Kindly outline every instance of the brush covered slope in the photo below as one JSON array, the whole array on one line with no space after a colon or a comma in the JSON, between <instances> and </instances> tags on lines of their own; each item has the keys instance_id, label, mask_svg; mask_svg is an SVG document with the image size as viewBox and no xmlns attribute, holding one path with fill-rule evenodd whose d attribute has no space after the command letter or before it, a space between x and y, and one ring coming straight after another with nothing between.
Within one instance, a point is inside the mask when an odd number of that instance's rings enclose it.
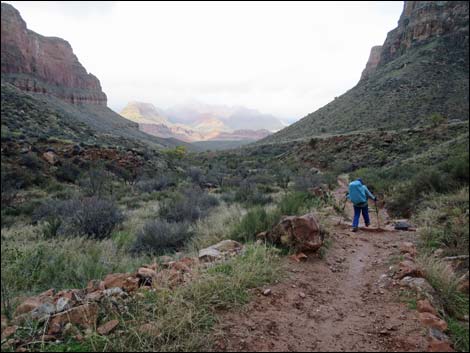
<instances>
[{"instance_id":1,"label":"brush covered slope","mask_svg":"<svg viewBox=\"0 0 470 353\"><path fill-rule=\"evenodd\" d=\"M320 109L306 116L298 122L263 140L258 143L273 143L306 138L325 133L339 133L376 128L397 129L421 125L431 114L438 113L450 119L469 120L469 3L462 1L406 1L397 28L389 32L383 46L372 48L371 56L359 82L355 87Z\"/></svg>"}]
</instances>

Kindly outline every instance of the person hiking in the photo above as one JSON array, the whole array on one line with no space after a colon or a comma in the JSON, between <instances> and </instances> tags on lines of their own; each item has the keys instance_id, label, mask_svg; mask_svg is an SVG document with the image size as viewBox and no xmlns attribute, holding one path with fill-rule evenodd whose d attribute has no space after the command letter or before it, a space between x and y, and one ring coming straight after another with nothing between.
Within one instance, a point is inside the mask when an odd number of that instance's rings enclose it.
<instances>
[{"instance_id":1,"label":"person hiking","mask_svg":"<svg viewBox=\"0 0 470 353\"><path fill-rule=\"evenodd\" d=\"M354 217L352 227L352 232L357 232L359 227L359 222L361 213L362 213L366 227L370 226L370 221L368 203L369 198L377 202L377 199L369 190L366 185L363 184L363 181L360 177L349 184L349 188L348 192L347 197L353 204L354 208Z\"/></svg>"}]
</instances>

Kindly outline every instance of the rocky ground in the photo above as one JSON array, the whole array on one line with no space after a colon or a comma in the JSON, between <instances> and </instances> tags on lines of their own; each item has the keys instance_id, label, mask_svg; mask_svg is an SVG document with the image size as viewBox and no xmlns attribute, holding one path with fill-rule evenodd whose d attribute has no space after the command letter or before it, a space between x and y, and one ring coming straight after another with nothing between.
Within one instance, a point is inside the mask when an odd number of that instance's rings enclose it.
<instances>
[{"instance_id":1,"label":"rocky ground","mask_svg":"<svg viewBox=\"0 0 470 353\"><path fill-rule=\"evenodd\" d=\"M400 290L406 281L413 280L413 276L419 276L414 266L413 257L416 253L413 245L408 243L416 238L416 232L399 232L392 229L376 232L371 229L362 229L357 233L352 233L347 224L338 225L339 221L334 220L333 243L324 260L312 255L305 262L285 261L286 278L279 283L258 291L256 298L241 312L231 312L224 315L214 337L215 350L228 351L413 351L434 350L436 343L442 349L449 349L447 342L435 341L431 345L426 328L446 325L434 316L432 324L422 325L423 319L417 311L410 309L400 296ZM398 261L401 255L408 259L409 263L403 262L394 270L392 264ZM336 192L336 198L342 198L346 187L344 183ZM351 216L352 210L347 208L347 213ZM387 217L381 214L382 222Z\"/></svg>"}]
</instances>

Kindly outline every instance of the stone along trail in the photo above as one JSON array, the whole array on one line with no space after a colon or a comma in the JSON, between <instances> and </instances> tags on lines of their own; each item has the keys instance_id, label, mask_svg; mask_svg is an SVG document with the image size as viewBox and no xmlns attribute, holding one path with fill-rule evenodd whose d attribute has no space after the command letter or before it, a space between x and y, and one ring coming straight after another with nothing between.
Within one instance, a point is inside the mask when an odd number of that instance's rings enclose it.
<instances>
[{"instance_id":1,"label":"stone along trail","mask_svg":"<svg viewBox=\"0 0 470 353\"><path fill-rule=\"evenodd\" d=\"M270 287L271 291L269 295L263 295L262 290L242 312L229 312L221 317L220 323L214 336L215 350L224 351L423 351L427 348L426 331L418 321L417 312L409 309L406 304L400 301L399 288L392 285L391 280L383 275L388 271L392 259L399 254L398 244L413 237L415 233L390 231L376 232L361 230L357 233L350 232L349 224L338 225L338 219L332 220L333 230L331 235L333 243L324 260L311 255L306 262L297 263L287 260L284 265L286 276L277 284ZM346 189L346 183L340 181L340 186L334 194L339 201L344 196ZM347 214L352 215L352 207L346 207Z\"/></svg>"}]
</instances>

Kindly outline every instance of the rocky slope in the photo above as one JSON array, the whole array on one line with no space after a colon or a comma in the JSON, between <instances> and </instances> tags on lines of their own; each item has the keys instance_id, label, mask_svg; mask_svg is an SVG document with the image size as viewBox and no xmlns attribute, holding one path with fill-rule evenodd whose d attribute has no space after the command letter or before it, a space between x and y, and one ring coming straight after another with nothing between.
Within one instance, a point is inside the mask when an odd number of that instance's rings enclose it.
<instances>
[{"instance_id":1,"label":"rocky slope","mask_svg":"<svg viewBox=\"0 0 470 353\"><path fill-rule=\"evenodd\" d=\"M306 138L324 133L337 133L378 128L397 129L427 124L432 113L439 113L451 119L469 120L469 3L464 1L406 1L397 28L389 32L383 45L372 49L370 58L359 82L355 87L320 109L308 115L296 123L260 142L261 143L273 143Z\"/></svg>"},{"instance_id":2,"label":"rocky slope","mask_svg":"<svg viewBox=\"0 0 470 353\"><path fill-rule=\"evenodd\" d=\"M106 105L107 99L101 88L99 80L91 74L81 65L68 42L60 38L43 36L28 29L26 23L15 8L8 4L2 2L1 7L1 68L2 80L12 84L21 89L27 91L52 95L73 104L85 103L90 104Z\"/></svg>"},{"instance_id":3,"label":"rocky slope","mask_svg":"<svg viewBox=\"0 0 470 353\"><path fill-rule=\"evenodd\" d=\"M261 114L255 110L239 107L234 108L222 106L214 106L202 104L181 105L165 110L159 109L149 103L131 102L119 113L124 117L139 124L140 130L152 135L165 138L175 138L186 142L207 141L256 141L270 135L269 127L277 128L283 124L276 118L270 115Z\"/></svg>"},{"instance_id":4,"label":"rocky slope","mask_svg":"<svg viewBox=\"0 0 470 353\"><path fill-rule=\"evenodd\" d=\"M1 52L2 138L16 135L21 136L26 142L34 144L38 139L59 138L66 138L76 143L88 141L107 143L124 146L139 146L147 144L157 148L177 146L184 143L171 139L164 139L146 134L139 130L137 124L121 117L106 106L106 95L102 92L99 80L94 76L88 73L75 56L69 43L62 39L54 37L45 37L27 29L26 23L15 8L8 4L1 3Z\"/></svg>"}]
</instances>

